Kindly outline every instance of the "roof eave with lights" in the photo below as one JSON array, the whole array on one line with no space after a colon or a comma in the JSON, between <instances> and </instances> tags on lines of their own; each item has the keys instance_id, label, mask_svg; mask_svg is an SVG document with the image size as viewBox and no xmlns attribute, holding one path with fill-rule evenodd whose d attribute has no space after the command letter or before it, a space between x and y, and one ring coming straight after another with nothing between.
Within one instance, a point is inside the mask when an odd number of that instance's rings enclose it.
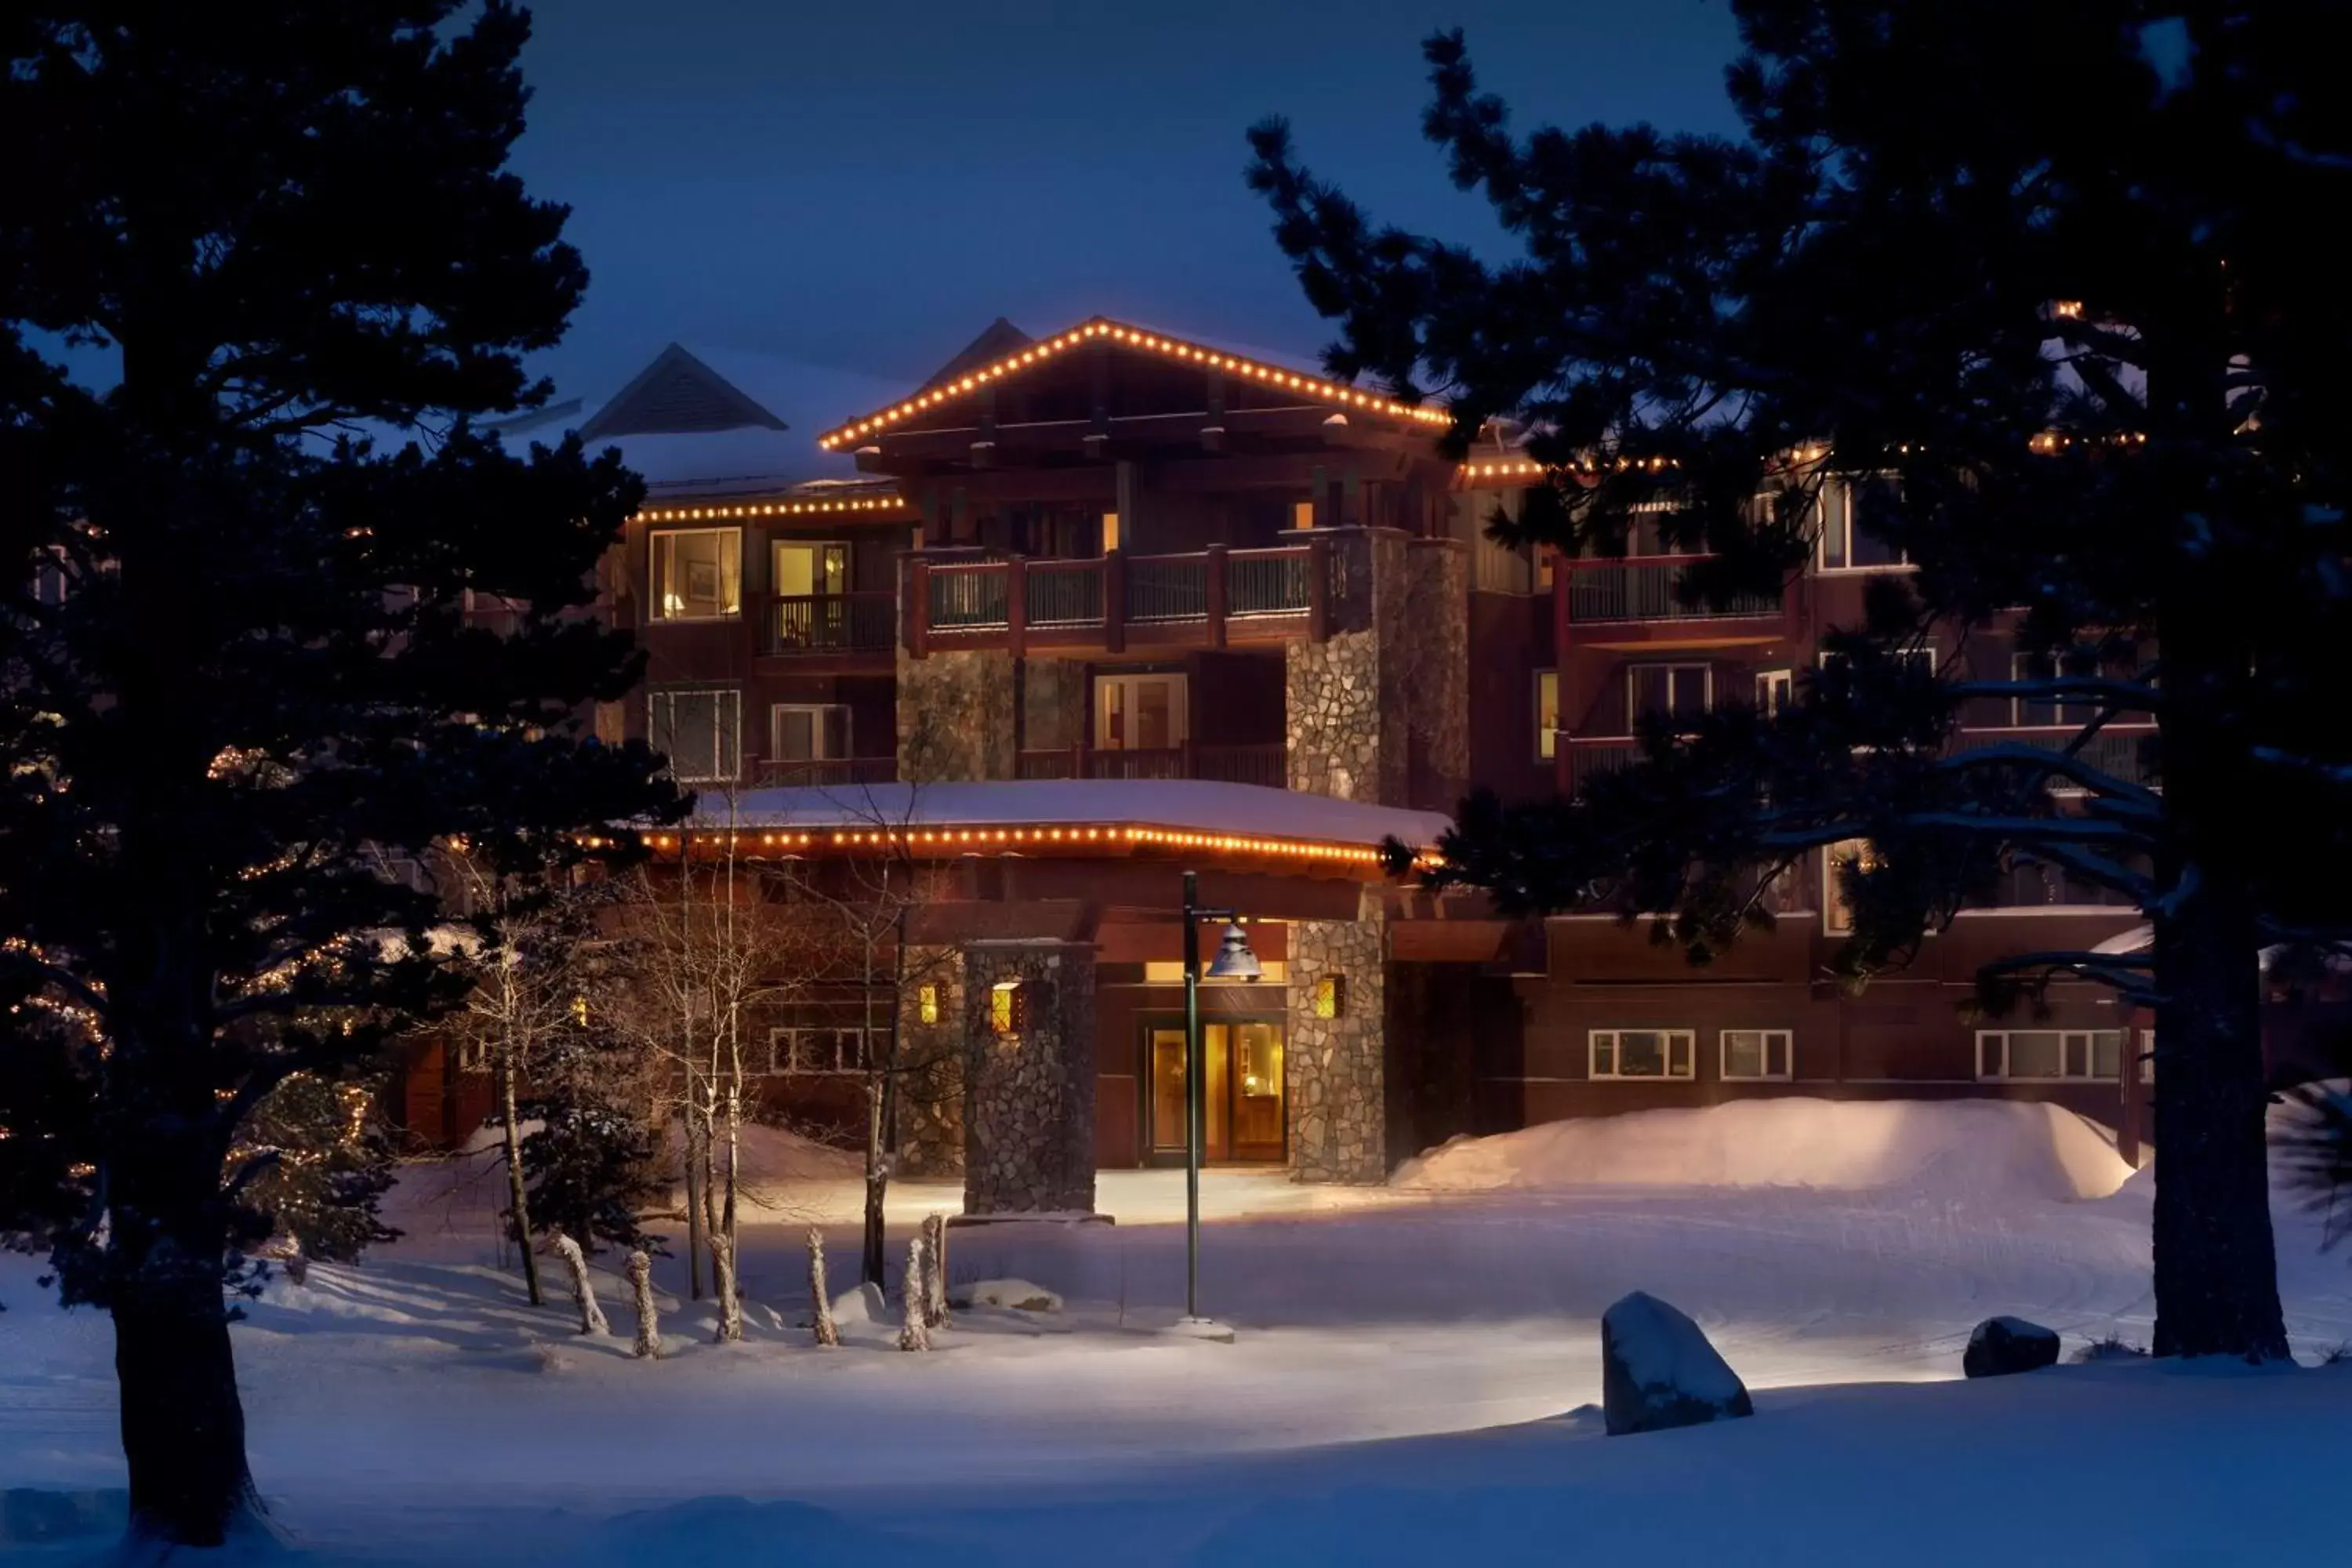
<instances>
[{"instance_id":1,"label":"roof eave with lights","mask_svg":"<svg viewBox=\"0 0 2352 1568\"><path fill-rule=\"evenodd\" d=\"M1064 332L1035 341L1024 348L898 403L872 411L819 437L818 446L830 452L849 444L868 442L914 416L971 395L1075 349L1095 343L1112 343L1160 355L1171 362L1226 372L1241 381L1297 392L1340 407L1358 409L1406 423L1442 426L1451 421L1450 412L1435 404L1411 404L1207 345L1097 317Z\"/></svg>"}]
</instances>

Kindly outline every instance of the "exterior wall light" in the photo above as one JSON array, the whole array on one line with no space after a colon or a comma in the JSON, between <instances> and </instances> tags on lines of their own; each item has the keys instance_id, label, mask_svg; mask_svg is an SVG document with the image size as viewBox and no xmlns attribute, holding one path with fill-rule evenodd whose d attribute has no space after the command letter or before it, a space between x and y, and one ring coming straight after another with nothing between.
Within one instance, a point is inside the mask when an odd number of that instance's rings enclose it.
<instances>
[{"instance_id":1,"label":"exterior wall light","mask_svg":"<svg viewBox=\"0 0 2352 1568\"><path fill-rule=\"evenodd\" d=\"M918 993L918 1016L920 1023L926 1025L936 1025L940 1019L940 1003L939 989L936 984L926 984L920 986Z\"/></svg>"},{"instance_id":2,"label":"exterior wall light","mask_svg":"<svg viewBox=\"0 0 2352 1568\"><path fill-rule=\"evenodd\" d=\"M992 1032L1000 1036L1016 1036L1029 1027L1027 988L1017 981L1000 981L992 986L990 997L990 1020Z\"/></svg>"},{"instance_id":3,"label":"exterior wall light","mask_svg":"<svg viewBox=\"0 0 2352 1568\"><path fill-rule=\"evenodd\" d=\"M1315 980L1313 993L1313 1016L1318 1019L1337 1019L1345 1016L1346 996L1345 976L1327 975Z\"/></svg>"}]
</instances>

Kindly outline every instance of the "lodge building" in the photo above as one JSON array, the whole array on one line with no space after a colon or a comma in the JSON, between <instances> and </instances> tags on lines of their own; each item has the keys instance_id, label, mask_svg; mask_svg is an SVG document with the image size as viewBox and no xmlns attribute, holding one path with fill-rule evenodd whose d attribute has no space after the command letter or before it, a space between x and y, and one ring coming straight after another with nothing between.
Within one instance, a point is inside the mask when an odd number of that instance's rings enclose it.
<instances>
[{"instance_id":1,"label":"lodge building","mask_svg":"<svg viewBox=\"0 0 2352 1568\"><path fill-rule=\"evenodd\" d=\"M1961 1015L1978 965L1997 954L2122 939L2137 917L2096 891L2021 873L1997 906L1966 912L1908 968L1847 996L1830 979L1843 918L1827 855L1777 891L1777 922L1702 969L1603 916L1518 922L1383 874L1379 844L1430 845L1469 786L1534 798L1627 761L1640 715L1784 700L1831 626L1855 624L1871 577L1906 569L1854 530L1849 496L1827 485L1817 559L1776 597L1693 609L1674 590L1688 561L1643 545L1622 562L1538 557L1487 540L1484 521L1542 476L1497 437L1457 464L1436 452L1444 418L1260 354L1096 317L1035 339L1000 321L920 386L842 389L858 400L812 411L824 378L747 370L675 346L600 407L552 410L648 474L651 495L603 573L604 613L635 631L650 659L643 692L598 714L604 733L648 737L699 797L680 853L730 833L743 854L905 855L939 868L958 972L923 1007L923 1026L963 1039L962 1102L901 1131L908 1170L964 1170L973 1210L1091 1207L1094 1170L1181 1160L1184 1149L1180 873L1198 869L1205 902L1243 910L1264 979L1203 987L1209 1159L1285 1167L1301 1180L1369 1183L1444 1138L1563 1118L1769 1096L2047 1099L2136 1135L2145 1032L2098 987L2058 985L2049 1018L1979 1028ZM860 1049L855 1024L776 1021L770 1108L822 1118ZM413 1127L462 1137L476 1093L438 1057L413 1067L404 1099ZM1963 741L2055 742L2080 727L2070 711L1982 703ZM2005 678L2016 655L1996 627L1942 653ZM2146 731L2110 726L2098 761L2129 771Z\"/></svg>"}]
</instances>

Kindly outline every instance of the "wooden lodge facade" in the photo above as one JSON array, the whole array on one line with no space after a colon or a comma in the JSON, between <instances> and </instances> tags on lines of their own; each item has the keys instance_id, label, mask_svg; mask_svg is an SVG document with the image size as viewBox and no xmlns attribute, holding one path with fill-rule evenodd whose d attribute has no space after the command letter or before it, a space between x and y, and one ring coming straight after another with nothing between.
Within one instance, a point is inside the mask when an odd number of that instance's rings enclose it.
<instances>
[{"instance_id":1,"label":"wooden lodge facade","mask_svg":"<svg viewBox=\"0 0 2352 1568\"><path fill-rule=\"evenodd\" d=\"M1180 872L1199 868L1207 901L1244 910L1265 979L1205 987L1211 1159L1285 1166L1301 1179L1370 1183L1433 1142L1554 1119L1769 1096L2049 1099L2126 1131L2137 1122L2144 1032L2096 987L2057 986L2048 1019L1978 1028L1962 1018L1975 966L1996 954L2120 938L2136 913L2036 875L1928 942L1918 963L1848 997L1829 978L1843 919L1827 856L1781 893L1778 924L1701 971L1607 918L1517 923L1382 876L1374 848L1388 837L1426 845L1468 786L1532 797L1626 761L1640 714L1784 699L1830 626L1853 622L1878 560L1832 484L1818 559L1777 598L1703 612L1678 602L1679 558L1538 561L1486 540L1483 521L1540 475L1499 444L1458 465L1434 449L1443 418L1259 356L1098 318L1035 339L1001 321L928 381L792 429L704 360L675 350L584 426L624 446L749 426L790 447L789 460L665 477L607 565L605 606L649 651L644 691L598 717L607 732L649 737L700 795L696 838L732 831L742 853L904 854L941 868L961 970L931 1023L963 1038L965 1150L1018 1152L1031 1185L967 1171L975 1209L1091 1206L1092 1171L1181 1158ZM766 1099L778 1113L822 1115L845 1055L780 1050ZM2058 739L2074 716L2021 709L1971 714L1969 741ZM445 1137L464 1097L420 1063L411 1121ZM2011 653L1997 628L1949 652L2006 676ZM1016 1030L988 999L1010 986L1027 998ZM2140 737L2110 728L2099 742L2127 766ZM951 1145L913 1163L953 1165Z\"/></svg>"}]
</instances>

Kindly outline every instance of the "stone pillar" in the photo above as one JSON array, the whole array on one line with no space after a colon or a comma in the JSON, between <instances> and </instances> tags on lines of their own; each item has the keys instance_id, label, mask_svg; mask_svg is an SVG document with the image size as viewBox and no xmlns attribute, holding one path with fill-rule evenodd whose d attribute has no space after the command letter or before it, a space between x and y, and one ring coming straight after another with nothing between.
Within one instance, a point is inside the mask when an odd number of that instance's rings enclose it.
<instances>
[{"instance_id":1,"label":"stone pillar","mask_svg":"<svg viewBox=\"0 0 2352 1568\"><path fill-rule=\"evenodd\" d=\"M1014 731L1015 666L1010 652L999 649L935 651L919 659L900 652L897 664L898 762L900 780L912 784L1004 780L1015 777Z\"/></svg>"},{"instance_id":2,"label":"stone pillar","mask_svg":"<svg viewBox=\"0 0 2352 1568\"><path fill-rule=\"evenodd\" d=\"M1291 789L1381 804L1405 805L1409 790L1406 710L1407 620L1410 608L1404 534L1390 529L1345 528L1332 531L1328 542L1333 563L1328 635L1325 641L1297 640L1286 644L1286 702L1288 736L1287 779Z\"/></svg>"},{"instance_id":3,"label":"stone pillar","mask_svg":"<svg viewBox=\"0 0 2352 1568\"><path fill-rule=\"evenodd\" d=\"M1093 946L1051 939L973 942L963 953L965 1213L971 1215L1094 1212L1097 1059ZM999 1034L992 1017L993 997L1000 984L1022 987L1024 1016L1014 1033Z\"/></svg>"},{"instance_id":4,"label":"stone pillar","mask_svg":"<svg viewBox=\"0 0 2352 1568\"><path fill-rule=\"evenodd\" d=\"M1285 1048L1288 1164L1294 1181L1378 1184L1388 1175L1385 1076L1385 932L1379 891L1367 887L1360 895L1360 914L1353 921L1295 921L1289 928L1287 1037ZM1339 1017L1317 1016L1318 981L1336 978L1343 987Z\"/></svg>"},{"instance_id":5,"label":"stone pillar","mask_svg":"<svg viewBox=\"0 0 2352 1568\"><path fill-rule=\"evenodd\" d=\"M1468 716L1469 583L1470 554L1467 546L1454 540L1413 540L1404 551L1408 607L1401 629L1406 638L1402 678L1407 755L1407 795L1400 804L1452 814L1467 790L1470 771Z\"/></svg>"},{"instance_id":6,"label":"stone pillar","mask_svg":"<svg viewBox=\"0 0 2352 1568\"><path fill-rule=\"evenodd\" d=\"M1087 697L1087 666L1081 660L1031 655L1024 660L1022 679L1022 746L1032 751L1066 751L1085 742Z\"/></svg>"},{"instance_id":7,"label":"stone pillar","mask_svg":"<svg viewBox=\"0 0 2352 1568\"><path fill-rule=\"evenodd\" d=\"M948 952L942 961L927 963L912 984L901 1022L899 1088L897 1096L898 1173L911 1177L942 1177L961 1174L963 1167L965 1100L963 989L961 956ZM936 1018L927 1023L923 1017L922 993L928 986L935 998Z\"/></svg>"}]
</instances>

